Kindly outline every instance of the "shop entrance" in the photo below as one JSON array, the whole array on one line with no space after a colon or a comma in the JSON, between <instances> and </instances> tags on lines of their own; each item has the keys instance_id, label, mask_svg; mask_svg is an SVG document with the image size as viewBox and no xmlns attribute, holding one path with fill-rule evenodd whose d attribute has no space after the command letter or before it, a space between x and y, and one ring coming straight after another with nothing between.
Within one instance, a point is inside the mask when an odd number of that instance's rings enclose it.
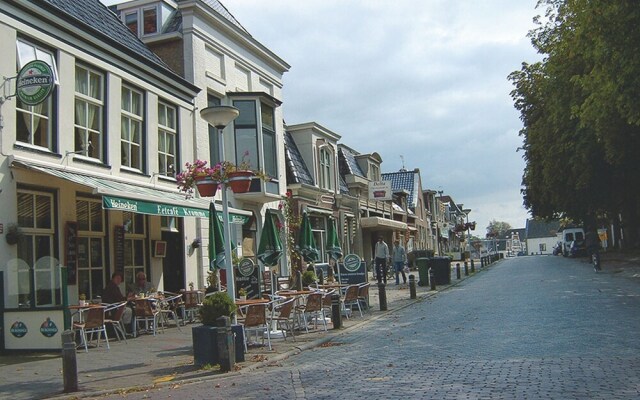
<instances>
[{"instance_id":1,"label":"shop entrance","mask_svg":"<svg viewBox=\"0 0 640 400\"><path fill-rule=\"evenodd\" d=\"M185 289L185 274L183 260L184 250L182 236L180 232L162 231L162 240L167 242L167 250L165 258L163 258L163 280L164 290L178 294L181 289Z\"/></svg>"}]
</instances>

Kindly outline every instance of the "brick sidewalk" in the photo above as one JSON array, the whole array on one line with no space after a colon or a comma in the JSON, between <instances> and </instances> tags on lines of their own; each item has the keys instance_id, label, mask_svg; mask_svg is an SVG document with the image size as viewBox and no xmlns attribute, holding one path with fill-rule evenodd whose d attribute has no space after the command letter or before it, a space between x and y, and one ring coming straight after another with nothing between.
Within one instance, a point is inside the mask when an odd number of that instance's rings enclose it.
<instances>
[{"instance_id":1,"label":"brick sidewalk","mask_svg":"<svg viewBox=\"0 0 640 400\"><path fill-rule=\"evenodd\" d=\"M209 369L196 368L193 363L191 329L193 325L187 325L179 330L172 326L156 336L145 335L123 342L111 341L111 350L104 347L90 349L88 353L77 351L79 392L68 395L63 395L62 358L56 355L41 355L30 357L22 355L0 357L0 397L16 399L51 398L87 398L106 393L120 392L126 390L139 390L161 384L174 384L221 374L216 366ZM411 300L408 285L396 285L393 280L386 288L386 295L389 311L380 312L378 287L375 281L371 281L370 297L371 311L362 318L357 311L350 319L343 318L343 329L325 331L320 330L296 335L296 340L277 338L272 339L272 352L266 347L250 347L244 361L236 365L236 373L249 373L254 369L270 365L306 349L316 347L329 341L336 336L346 334L373 319L384 317L387 313L407 306L417 300ZM436 291L431 291L429 287L416 286L417 298L427 297L458 283L454 270L452 270L452 285L438 287ZM412 271L413 275L418 279L418 272ZM466 278L462 272L462 281Z\"/></svg>"}]
</instances>

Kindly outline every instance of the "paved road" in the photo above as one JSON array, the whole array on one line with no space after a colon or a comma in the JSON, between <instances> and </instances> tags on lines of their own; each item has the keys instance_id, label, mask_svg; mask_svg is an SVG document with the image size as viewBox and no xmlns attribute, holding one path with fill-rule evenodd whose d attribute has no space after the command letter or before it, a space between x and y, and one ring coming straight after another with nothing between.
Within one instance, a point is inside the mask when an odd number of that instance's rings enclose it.
<instances>
[{"instance_id":1,"label":"paved road","mask_svg":"<svg viewBox=\"0 0 640 400\"><path fill-rule=\"evenodd\" d=\"M610 273L595 274L588 264L582 261L559 257L541 256L508 259L451 289L384 318L373 321L361 330L342 337L334 345L305 352L278 365L248 373L176 387L165 387L148 392L128 394L127 399L151 398L266 399L399 399L412 398L437 399L640 399L640 285L638 281Z\"/></svg>"}]
</instances>

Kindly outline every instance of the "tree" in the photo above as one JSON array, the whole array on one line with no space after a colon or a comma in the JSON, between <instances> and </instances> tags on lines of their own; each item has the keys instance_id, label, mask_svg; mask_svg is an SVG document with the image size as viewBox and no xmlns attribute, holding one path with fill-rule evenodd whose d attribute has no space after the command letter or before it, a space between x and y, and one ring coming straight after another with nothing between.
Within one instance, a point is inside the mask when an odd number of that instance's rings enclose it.
<instances>
[{"instance_id":1,"label":"tree","mask_svg":"<svg viewBox=\"0 0 640 400\"><path fill-rule=\"evenodd\" d=\"M640 8L635 0L539 0L539 6L547 6L544 18L538 16L535 20L538 25L529 35L536 50L545 56L543 61L532 64L523 63L521 69L509 75L515 87L512 93L514 104L521 114L526 166L523 175L523 201L533 216L546 218L567 217L582 221L604 215L623 215L628 226L637 226L640 196L636 190L630 190L640 180L640 172L636 165L640 148L640 109L636 106L640 101L640 52L636 51L640 39Z\"/></svg>"},{"instance_id":2,"label":"tree","mask_svg":"<svg viewBox=\"0 0 640 400\"><path fill-rule=\"evenodd\" d=\"M486 236L489 237L495 237L503 235L508 230L512 228L510 224L506 222L502 222L494 220L492 220L486 228L487 233Z\"/></svg>"}]
</instances>

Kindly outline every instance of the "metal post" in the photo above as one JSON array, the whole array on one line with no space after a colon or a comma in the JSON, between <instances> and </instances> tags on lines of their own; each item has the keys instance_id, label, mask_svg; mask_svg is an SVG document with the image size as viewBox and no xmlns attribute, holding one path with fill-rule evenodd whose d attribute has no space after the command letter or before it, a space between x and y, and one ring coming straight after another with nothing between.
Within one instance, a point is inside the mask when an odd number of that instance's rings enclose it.
<instances>
[{"instance_id":1,"label":"metal post","mask_svg":"<svg viewBox=\"0 0 640 400\"><path fill-rule=\"evenodd\" d=\"M458 280L461 279L461 274L460 263L456 263L456 277Z\"/></svg>"},{"instance_id":2,"label":"metal post","mask_svg":"<svg viewBox=\"0 0 640 400\"><path fill-rule=\"evenodd\" d=\"M410 299L415 299L417 298L416 289L416 283L415 276L412 274L410 274L409 277L409 283Z\"/></svg>"},{"instance_id":3,"label":"metal post","mask_svg":"<svg viewBox=\"0 0 640 400\"><path fill-rule=\"evenodd\" d=\"M484 257L480 257L481 264L480 267L481 268L485 267L484 262Z\"/></svg>"},{"instance_id":4,"label":"metal post","mask_svg":"<svg viewBox=\"0 0 640 400\"><path fill-rule=\"evenodd\" d=\"M76 345L74 337L74 332L70 330L66 330L61 334L62 344L63 379L64 389L64 393L74 392L78 391L78 379L77 370L76 349Z\"/></svg>"},{"instance_id":5,"label":"metal post","mask_svg":"<svg viewBox=\"0 0 640 400\"><path fill-rule=\"evenodd\" d=\"M324 285L324 273L322 269L320 268L318 271L317 280L318 278L318 283L322 285L323 283ZM331 266L328 267L331 268Z\"/></svg>"},{"instance_id":6,"label":"metal post","mask_svg":"<svg viewBox=\"0 0 640 400\"><path fill-rule=\"evenodd\" d=\"M337 292L331 295L332 307L332 314L331 318L332 318L333 329L340 329L342 326L342 312L341 307L340 296Z\"/></svg>"},{"instance_id":7,"label":"metal post","mask_svg":"<svg viewBox=\"0 0 640 400\"><path fill-rule=\"evenodd\" d=\"M431 290L436 290L436 287L435 276L432 268L429 268L428 272L430 285Z\"/></svg>"},{"instance_id":8,"label":"metal post","mask_svg":"<svg viewBox=\"0 0 640 400\"><path fill-rule=\"evenodd\" d=\"M377 284L379 293L380 311L387 311L387 306L386 289L386 285L382 282Z\"/></svg>"},{"instance_id":9,"label":"metal post","mask_svg":"<svg viewBox=\"0 0 640 400\"><path fill-rule=\"evenodd\" d=\"M468 276L469 274L468 266L466 262L464 264L464 272L465 276Z\"/></svg>"},{"instance_id":10,"label":"metal post","mask_svg":"<svg viewBox=\"0 0 640 400\"><path fill-rule=\"evenodd\" d=\"M475 273L475 267L473 259L470 260L471 268L471 272L474 273Z\"/></svg>"},{"instance_id":11,"label":"metal post","mask_svg":"<svg viewBox=\"0 0 640 400\"><path fill-rule=\"evenodd\" d=\"M217 327L216 331L218 351L220 370L223 372L227 372L232 371L235 365L236 358L235 355L235 343L231 328L230 318L225 316L217 318L216 323Z\"/></svg>"}]
</instances>

